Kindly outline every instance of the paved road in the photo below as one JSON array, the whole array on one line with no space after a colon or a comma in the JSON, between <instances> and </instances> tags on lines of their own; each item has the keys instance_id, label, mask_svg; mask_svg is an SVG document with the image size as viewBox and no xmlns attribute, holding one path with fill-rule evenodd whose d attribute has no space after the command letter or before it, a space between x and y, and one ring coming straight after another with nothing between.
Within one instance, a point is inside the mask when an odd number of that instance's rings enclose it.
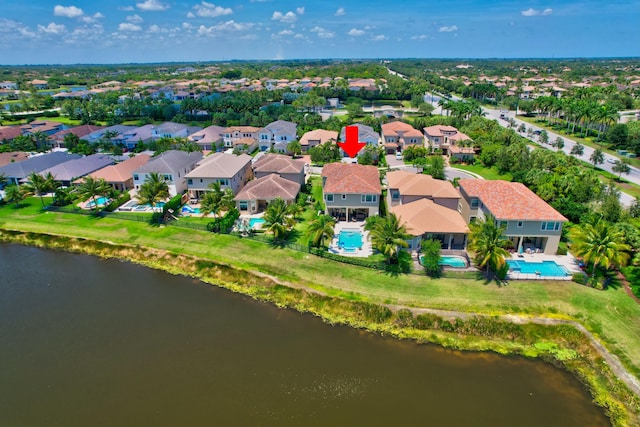
<instances>
[{"instance_id":1,"label":"paved road","mask_svg":"<svg viewBox=\"0 0 640 427\"><path fill-rule=\"evenodd\" d=\"M531 128L535 131L543 131L541 127L527 123L515 117L515 112L511 111L506 112L506 119L500 119L501 111L484 107L482 108L486 118L493 119L505 128L509 126L508 118L513 118L516 123L516 128L524 123L527 129ZM569 154L572 148L577 142L568 137L549 131L548 132L550 143L554 142L558 137L562 137L565 143L563 150L565 153ZM615 174L612 170L613 164L619 157L604 153L605 162L598 167ZM629 174L624 175L623 178L637 185L640 185L640 170L632 166ZM437 94L426 93L425 98L428 102L433 98L433 104L436 108L432 114L442 114L442 109L437 105L440 98ZM629 194L622 192L620 196L621 205L630 206L635 199ZM588 163L591 163L589 159L594 151L592 147L584 146L584 152L580 159ZM520 135L534 142L539 143L537 135L532 138L528 138L526 133L520 133ZM556 150L550 144L540 144L540 147L552 150ZM461 98L452 96L452 100L461 100Z\"/></svg>"}]
</instances>

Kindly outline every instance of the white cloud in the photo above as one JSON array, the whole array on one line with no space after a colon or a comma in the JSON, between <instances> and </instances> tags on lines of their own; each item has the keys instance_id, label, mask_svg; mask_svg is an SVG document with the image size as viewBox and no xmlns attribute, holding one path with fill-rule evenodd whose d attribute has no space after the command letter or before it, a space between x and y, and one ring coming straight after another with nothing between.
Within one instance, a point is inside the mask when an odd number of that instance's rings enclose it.
<instances>
[{"instance_id":1,"label":"white cloud","mask_svg":"<svg viewBox=\"0 0 640 427\"><path fill-rule=\"evenodd\" d=\"M352 28L347 34L347 35L352 36L361 36L365 34L365 31L360 29Z\"/></svg>"},{"instance_id":2,"label":"white cloud","mask_svg":"<svg viewBox=\"0 0 640 427\"><path fill-rule=\"evenodd\" d=\"M129 31L134 32L143 30L142 29L142 27L138 25L130 23L120 23L118 27L119 32L120 31Z\"/></svg>"},{"instance_id":3,"label":"white cloud","mask_svg":"<svg viewBox=\"0 0 640 427\"><path fill-rule=\"evenodd\" d=\"M438 31L441 32L453 32L458 30L458 27L455 25L451 25L453 26L444 26L440 27Z\"/></svg>"},{"instance_id":4,"label":"white cloud","mask_svg":"<svg viewBox=\"0 0 640 427\"><path fill-rule=\"evenodd\" d=\"M97 19L102 18L104 18L104 15L103 15L99 12L92 16L88 16L86 15L79 18L79 20L83 22L88 24L95 23Z\"/></svg>"},{"instance_id":5,"label":"white cloud","mask_svg":"<svg viewBox=\"0 0 640 427\"><path fill-rule=\"evenodd\" d=\"M323 38L333 38L335 35L335 33L329 31L321 27L317 26L313 28L309 31L316 33L318 37Z\"/></svg>"},{"instance_id":6,"label":"white cloud","mask_svg":"<svg viewBox=\"0 0 640 427\"><path fill-rule=\"evenodd\" d=\"M191 12L188 12L187 14L187 18L195 18L196 15Z\"/></svg>"},{"instance_id":7,"label":"white cloud","mask_svg":"<svg viewBox=\"0 0 640 427\"><path fill-rule=\"evenodd\" d=\"M387 39L387 36L386 36L382 34L380 35L376 35L371 37L371 40L374 41L382 41Z\"/></svg>"},{"instance_id":8,"label":"white cloud","mask_svg":"<svg viewBox=\"0 0 640 427\"><path fill-rule=\"evenodd\" d=\"M142 23L144 21L143 18L136 14L126 17L126 21L136 24Z\"/></svg>"},{"instance_id":9,"label":"white cloud","mask_svg":"<svg viewBox=\"0 0 640 427\"><path fill-rule=\"evenodd\" d=\"M23 37L31 38L37 35L27 27L23 23L2 18L0 18L0 35L3 37L0 37L0 47L6 42L10 40L16 39L18 34Z\"/></svg>"},{"instance_id":10,"label":"white cloud","mask_svg":"<svg viewBox=\"0 0 640 427\"><path fill-rule=\"evenodd\" d=\"M422 35L415 35L410 37L411 40L424 40L429 38L429 36L424 34L420 34Z\"/></svg>"},{"instance_id":11,"label":"white cloud","mask_svg":"<svg viewBox=\"0 0 640 427\"><path fill-rule=\"evenodd\" d=\"M285 14L282 13L278 11L274 11L271 19L277 21L279 21L285 23L295 23L297 19L297 15L294 13L290 11Z\"/></svg>"},{"instance_id":12,"label":"white cloud","mask_svg":"<svg viewBox=\"0 0 640 427\"><path fill-rule=\"evenodd\" d=\"M542 11L531 8L528 9L520 12L524 16L530 17L533 16L546 16L552 14L553 10L551 8L547 8L543 10Z\"/></svg>"},{"instance_id":13,"label":"white cloud","mask_svg":"<svg viewBox=\"0 0 640 427\"><path fill-rule=\"evenodd\" d=\"M238 23L232 20L226 22L208 27L201 24L197 31L198 35L207 36L215 36L220 33L227 32L236 32L245 31L249 30L253 28L254 24L250 23Z\"/></svg>"},{"instance_id":14,"label":"white cloud","mask_svg":"<svg viewBox=\"0 0 640 427\"><path fill-rule=\"evenodd\" d=\"M340 7L340 9L339 7L335 13L335 16L341 16L345 15L345 9L342 7Z\"/></svg>"},{"instance_id":15,"label":"white cloud","mask_svg":"<svg viewBox=\"0 0 640 427\"><path fill-rule=\"evenodd\" d=\"M304 7L299 7L297 8L296 9L296 13L299 15L304 15L305 9Z\"/></svg>"},{"instance_id":16,"label":"white cloud","mask_svg":"<svg viewBox=\"0 0 640 427\"><path fill-rule=\"evenodd\" d=\"M161 32L161 28L156 24L152 24L154 25L149 26L148 31L150 33L157 33Z\"/></svg>"},{"instance_id":17,"label":"white cloud","mask_svg":"<svg viewBox=\"0 0 640 427\"><path fill-rule=\"evenodd\" d=\"M192 8L196 11L195 14L201 17L212 18L220 16L229 15L233 13L233 10L230 8L225 8L220 6L216 6L215 4L202 1L201 4L195 6ZM189 11L188 17L193 17L193 13Z\"/></svg>"},{"instance_id":18,"label":"white cloud","mask_svg":"<svg viewBox=\"0 0 640 427\"><path fill-rule=\"evenodd\" d=\"M294 34L294 32L290 30L283 30L278 33L279 36L289 36Z\"/></svg>"},{"instance_id":19,"label":"white cloud","mask_svg":"<svg viewBox=\"0 0 640 427\"><path fill-rule=\"evenodd\" d=\"M38 31L42 33L53 34L59 34L63 33L67 30L66 29L65 25L60 24L56 24L52 22L47 26L38 25Z\"/></svg>"},{"instance_id":20,"label":"white cloud","mask_svg":"<svg viewBox=\"0 0 640 427\"><path fill-rule=\"evenodd\" d=\"M136 7L141 10L146 11L163 11L169 9L169 5L162 3L158 0L145 0L144 2L140 3L136 3Z\"/></svg>"},{"instance_id":21,"label":"white cloud","mask_svg":"<svg viewBox=\"0 0 640 427\"><path fill-rule=\"evenodd\" d=\"M136 9L132 6L124 6L122 7L118 7L118 10L125 11L133 11Z\"/></svg>"},{"instance_id":22,"label":"white cloud","mask_svg":"<svg viewBox=\"0 0 640 427\"><path fill-rule=\"evenodd\" d=\"M62 16L70 18L74 18L83 16L84 12L82 9L75 6L69 6L67 7L59 5L54 6L54 16Z\"/></svg>"}]
</instances>

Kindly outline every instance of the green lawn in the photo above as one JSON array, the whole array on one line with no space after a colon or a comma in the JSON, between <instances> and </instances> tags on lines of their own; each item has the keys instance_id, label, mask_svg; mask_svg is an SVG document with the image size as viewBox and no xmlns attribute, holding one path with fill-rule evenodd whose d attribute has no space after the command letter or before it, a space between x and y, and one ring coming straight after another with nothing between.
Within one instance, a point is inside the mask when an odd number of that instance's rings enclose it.
<instances>
[{"instance_id":1,"label":"green lawn","mask_svg":"<svg viewBox=\"0 0 640 427\"><path fill-rule=\"evenodd\" d=\"M452 164L451 167L460 169L472 172L477 174L488 180L501 180L512 181L512 177L510 173L500 174L495 167L487 168L481 165L477 164L472 165L456 164Z\"/></svg>"},{"instance_id":2,"label":"green lawn","mask_svg":"<svg viewBox=\"0 0 640 427\"><path fill-rule=\"evenodd\" d=\"M577 319L601 337L637 376L640 372L640 306L628 297L622 289L599 291L568 282L536 282L512 281L504 288L482 280L449 278L433 279L420 275L397 275L334 262L301 252L293 251L246 239L175 227L157 227L141 222L60 213L42 212L40 199L30 197L19 210L7 205L0 207L0 228L5 229L60 234L127 244L134 244L207 258L275 276L282 280L299 283L335 296L378 302L496 314L505 313L523 313L533 315L549 315Z\"/></svg>"}]
</instances>

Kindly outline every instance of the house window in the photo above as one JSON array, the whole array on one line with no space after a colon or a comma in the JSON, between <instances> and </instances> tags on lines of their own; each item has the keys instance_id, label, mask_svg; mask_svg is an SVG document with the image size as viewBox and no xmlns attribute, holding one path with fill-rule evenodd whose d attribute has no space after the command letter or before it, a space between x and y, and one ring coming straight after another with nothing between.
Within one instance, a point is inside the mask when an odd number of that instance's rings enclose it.
<instances>
[{"instance_id":1,"label":"house window","mask_svg":"<svg viewBox=\"0 0 640 427\"><path fill-rule=\"evenodd\" d=\"M346 200L347 199L347 195L346 194L342 194L341 197L342 200Z\"/></svg>"},{"instance_id":2,"label":"house window","mask_svg":"<svg viewBox=\"0 0 640 427\"><path fill-rule=\"evenodd\" d=\"M138 174L134 174L133 177L135 181L138 181L139 180L139 176Z\"/></svg>"},{"instance_id":3,"label":"house window","mask_svg":"<svg viewBox=\"0 0 640 427\"><path fill-rule=\"evenodd\" d=\"M400 194L398 190L394 189L392 189L391 192L391 196L392 200L399 200L400 198Z\"/></svg>"},{"instance_id":4,"label":"house window","mask_svg":"<svg viewBox=\"0 0 640 427\"><path fill-rule=\"evenodd\" d=\"M552 231L558 231L560 228L560 223L558 222L542 222L541 225L541 230Z\"/></svg>"},{"instance_id":5,"label":"house window","mask_svg":"<svg viewBox=\"0 0 640 427\"><path fill-rule=\"evenodd\" d=\"M242 210L248 210L248 202L246 201L240 201L239 204L239 209Z\"/></svg>"},{"instance_id":6,"label":"house window","mask_svg":"<svg viewBox=\"0 0 640 427\"><path fill-rule=\"evenodd\" d=\"M165 181L167 181L171 182L172 180L172 176L169 174L165 174L163 177Z\"/></svg>"},{"instance_id":7,"label":"house window","mask_svg":"<svg viewBox=\"0 0 640 427\"><path fill-rule=\"evenodd\" d=\"M192 185L193 184L193 180L192 179L188 179L188 185Z\"/></svg>"},{"instance_id":8,"label":"house window","mask_svg":"<svg viewBox=\"0 0 640 427\"><path fill-rule=\"evenodd\" d=\"M325 196L325 200L328 202L333 202L334 200L334 195L332 194L326 194Z\"/></svg>"},{"instance_id":9,"label":"house window","mask_svg":"<svg viewBox=\"0 0 640 427\"><path fill-rule=\"evenodd\" d=\"M523 226L523 221L518 221L517 223L517 227L520 228L524 227Z\"/></svg>"},{"instance_id":10,"label":"house window","mask_svg":"<svg viewBox=\"0 0 640 427\"><path fill-rule=\"evenodd\" d=\"M470 205L472 209L477 209L479 205L479 200L476 198L472 198L471 201L471 205Z\"/></svg>"},{"instance_id":11,"label":"house window","mask_svg":"<svg viewBox=\"0 0 640 427\"><path fill-rule=\"evenodd\" d=\"M507 221L500 221L499 224L500 227L504 227L506 228L508 224Z\"/></svg>"},{"instance_id":12,"label":"house window","mask_svg":"<svg viewBox=\"0 0 640 427\"><path fill-rule=\"evenodd\" d=\"M373 203L377 202L377 195L369 194L365 194L361 195L361 202L364 203Z\"/></svg>"}]
</instances>

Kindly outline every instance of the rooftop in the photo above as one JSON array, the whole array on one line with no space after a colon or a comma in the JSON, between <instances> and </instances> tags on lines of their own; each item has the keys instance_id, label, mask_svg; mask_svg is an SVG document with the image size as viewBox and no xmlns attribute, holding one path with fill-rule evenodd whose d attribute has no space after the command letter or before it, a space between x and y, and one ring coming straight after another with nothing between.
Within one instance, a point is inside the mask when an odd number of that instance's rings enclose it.
<instances>
[{"instance_id":1,"label":"rooftop","mask_svg":"<svg viewBox=\"0 0 640 427\"><path fill-rule=\"evenodd\" d=\"M272 200L276 198L280 198L284 200L295 200L300 189L300 184L280 177L276 174L271 174L261 178L255 179L247 183L240 191L234 200Z\"/></svg>"},{"instance_id":2,"label":"rooftop","mask_svg":"<svg viewBox=\"0 0 640 427\"><path fill-rule=\"evenodd\" d=\"M438 180L429 175L423 174L417 174L405 171L393 171L387 173L388 187L398 189L402 196L428 196L432 198L452 198L459 199L460 195L450 182L442 180Z\"/></svg>"},{"instance_id":3,"label":"rooftop","mask_svg":"<svg viewBox=\"0 0 640 427\"><path fill-rule=\"evenodd\" d=\"M497 220L566 221L567 219L529 189L523 183L510 182L498 180L463 179L459 181L459 188L470 197L477 197Z\"/></svg>"},{"instance_id":4,"label":"rooftop","mask_svg":"<svg viewBox=\"0 0 640 427\"><path fill-rule=\"evenodd\" d=\"M421 199L410 203L393 207L391 209L406 227L408 233L414 236L420 236L426 233L454 233L465 234L469 232L468 226L460 214L456 211L437 204L431 200L425 199Z\"/></svg>"},{"instance_id":5,"label":"rooftop","mask_svg":"<svg viewBox=\"0 0 640 427\"><path fill-rule=\"evenodd\" d=\"M322 177L326 179L323 189L324 193L363 194L381 194L381 187L378 169L373 166L344 163L330 163L323 166Z\"/></svg>"},{"instance_id":6,"label":"rooftop","mask_svg":"<svg viewBox=\"0 0 640 427\"><path fill-rule=\"evenodd\" d=\"M133 171L148 162L151 157L149 154L141 153L122 162L114 165L107 166L88 175L96 179L103 179L107 182L124 182L132 178Z\"/></svg>"},{"instance_id":7,"label":"rooftop","mask_svg":"<svg viewBox=\"0 0 640 427\"><path fill-rule=\"evenodd\" d=\"M305 161L298 159L293 159L289 156L276 154L266 154L257 161L254 166L254 172L261 173L275 173L279 174L288 173L300 173L304 171Z\"/></svg>"},{"instance_id":8,"label":"rooftop","mask_svg":"<svg viewBox=\"0 0 640 427\"><path fill-rule=\"evenodd\" d=\"M220 178L231 178L246 166L251 163L252 157L246 154L234 155L236 154L218 153L213 153L202 160L197 167L186 175L187 178L201 177Z\"/></svg>"}]
</instances>

